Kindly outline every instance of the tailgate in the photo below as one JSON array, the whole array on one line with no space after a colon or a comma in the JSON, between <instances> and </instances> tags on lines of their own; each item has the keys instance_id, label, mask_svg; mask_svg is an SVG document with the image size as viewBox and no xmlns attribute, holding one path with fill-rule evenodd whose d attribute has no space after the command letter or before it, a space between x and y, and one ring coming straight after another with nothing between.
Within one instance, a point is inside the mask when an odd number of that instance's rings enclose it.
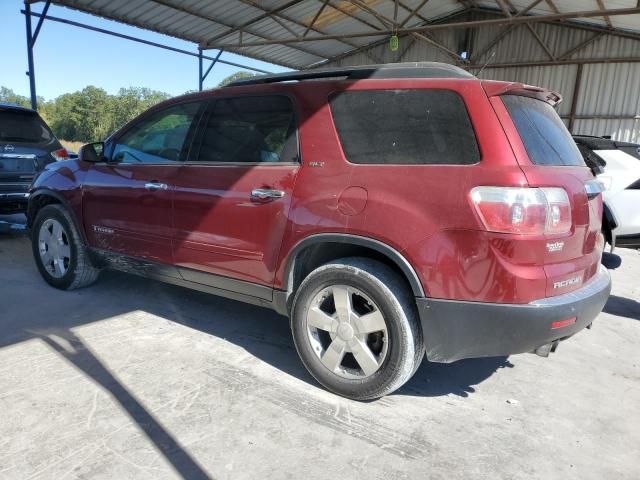
<instances>
[{"instance_id":1,"label":"tailgate","mask_svg":"<svg viewBox=\"0 0 640 480\"><path fill-rule=\"evenodd\" d=\"M604 243L601 233L602 211L602 196L590 170L586 165L570 134L550 103L544 101L545 95L536 94L535 98L518 92L510 92L490 99L502 122L519 164L525 175L530 187L559 187L567 192L571 209L571 226L568 232L545 236L536 247L537 256L547 276L546 295L551 296L562 294L578 289L596 273L600 262Z\"/></svg>"}]
</instances>

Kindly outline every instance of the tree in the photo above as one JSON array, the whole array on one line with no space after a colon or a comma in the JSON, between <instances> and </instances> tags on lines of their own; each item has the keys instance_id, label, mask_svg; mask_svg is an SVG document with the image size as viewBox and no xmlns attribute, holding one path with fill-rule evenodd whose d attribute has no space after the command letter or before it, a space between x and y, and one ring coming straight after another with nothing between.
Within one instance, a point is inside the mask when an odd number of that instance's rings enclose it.
<instances>
[{"instance_id":1,"label":"tree","mask_svg":"<svg viewBox=\"0 0 640 480\"><path fill-rule=\"evenodd\" d=\"M218 85L218 87L222 87L237 80L254 77L256 74L251 73L244 71L238 71L222 80Z\"/></svg>"},{"instance_id":2,"label":"tree","mask_svg":"<svg viewBox=\"0 0 640 480\"><path fill-rule=\"evenodd\" d=\"M31 102L29 97L24 96L17 94L12 90L6 87L2 86L0 89L0 102L10 103L19 105L27 108L31 108ZM44 103L44 99L41 97L37 97L37 101L39 105Z\"/></svg>"}]
</instances>

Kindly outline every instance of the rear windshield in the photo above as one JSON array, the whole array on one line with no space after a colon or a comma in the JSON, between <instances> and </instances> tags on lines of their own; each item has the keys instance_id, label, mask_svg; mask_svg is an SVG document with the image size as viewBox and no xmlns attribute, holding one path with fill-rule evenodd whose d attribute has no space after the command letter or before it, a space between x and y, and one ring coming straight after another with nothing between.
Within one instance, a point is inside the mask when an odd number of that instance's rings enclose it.
<instances>
[{"instance_id":1,"label":"rear windshield","mask_svg":"<svg viewBox=\"0 0 640 480\"><path fill-rule=\"evenodd\" d=\"M554 109L550 104L533 98L514 95L504 95L502 99L517 129L527 151L529 158L534 164L541 165L564 166L585 166L582 156L571 135Z\"/></svg>"},{"instance_id":2,"label":"rear windshield","mask_svg":"<svg viewBox=\"0 0 640 480\"><path fill-rule=\"evenodd\" d=\"M53 134L37 114L33 112L10 109L0 109L0 141L9 142L40 143L47 143L53 138Z\"/></svg>"},{"instance_id":3,"label":"rear windshield","mask_svg":"<svg viewBox=\"0 0 640 480\"><path fill-rule=\"evenodd\" d=\"M462 98L456 92L445 90L385 90L381 91L357 91L336 93L331 96L330 103L332 113L346 158L352 163L363 164L475 164L481 159L474 132Z\"/></svg>"}]
</instances>

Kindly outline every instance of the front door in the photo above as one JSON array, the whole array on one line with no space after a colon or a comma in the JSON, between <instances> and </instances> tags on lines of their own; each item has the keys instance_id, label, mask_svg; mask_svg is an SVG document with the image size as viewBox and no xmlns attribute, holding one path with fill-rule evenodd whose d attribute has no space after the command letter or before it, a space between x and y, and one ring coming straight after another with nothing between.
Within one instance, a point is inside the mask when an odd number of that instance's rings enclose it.
<instances>
[{"instance_id":1,"label":"front door","mask_svg":"<svg viewBox=\"0 0 640 480\"><path fill-rule=\"evenodd\" d=\"M170 106L147 114L125 131L112 140L105 150L108 157L108 162L94 164L88 172L83 187L83 204L85 227L90 245L101 249L168 264L172 264L172 208L173 182L178 173L179 162L187 156L193 124L201 104L190 102Z\"/></svg>"},{"instance_id":2,"label":"front door","mask_svg":"<svg viewBox=\"0 0 640 480\"><path fill-rule=\"evenodd\" d=\"M296 175L299 168L296 122L292 100L287 96L268 95L217 99L212 101L202 117L189 161L180 167L180 173L174 184L174 259L185 279L226 289L243 288L245 293L260 297L268 296L272 285L280 247L287 221ZM252 284L237 284L238 279Z\"/></svg>"}]
</instances>

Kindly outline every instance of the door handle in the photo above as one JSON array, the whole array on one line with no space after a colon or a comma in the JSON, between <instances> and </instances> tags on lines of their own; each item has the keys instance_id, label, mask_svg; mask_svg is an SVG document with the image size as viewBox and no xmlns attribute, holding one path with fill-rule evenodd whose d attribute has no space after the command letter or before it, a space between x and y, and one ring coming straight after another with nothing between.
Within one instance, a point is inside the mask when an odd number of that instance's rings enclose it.
<instances>
[{"instance_id":1,"label":"door handle","mask_svg":"<svg viewBox=\"0 0 640 480\"><path fill-rule=\"evenodd\" d=\"M163 190L167 190L168 188L167 184L157 182L153 181L155 182L151 182L145 183L145 189L152 191Z\"/></svg>"},{"instance_id":2,"label":"door handle","mask_svg":"<svg viewBox=\"0 0 640 480\"><path fill-rule=\"evenodd\" d=\"M283 191L271 189L258 188L251 191L251 200L256 202L265 203L281 198L286 194Z\"/></svg>"}]
</instances>

